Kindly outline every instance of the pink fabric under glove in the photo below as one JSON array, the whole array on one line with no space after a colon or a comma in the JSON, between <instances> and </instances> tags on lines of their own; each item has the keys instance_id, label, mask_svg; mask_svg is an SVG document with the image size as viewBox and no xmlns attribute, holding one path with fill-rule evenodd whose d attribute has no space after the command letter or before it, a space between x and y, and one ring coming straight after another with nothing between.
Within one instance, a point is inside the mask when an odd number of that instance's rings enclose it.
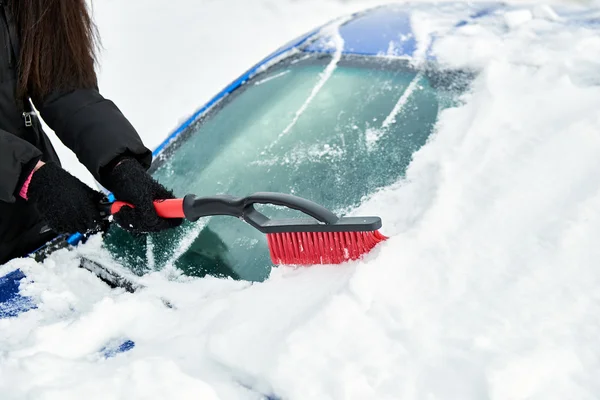
<instances>
[{"instance_id":1,"label":"pink fabric under glove","mask_svg":"<svg viewBox=\"0 0 600 400\"><path fill-rule=\"evenodd\" d=\"M36 167L29 175L28 177L21 188L19 194L19 196L26 200L28 200L27 194L29 187L30 182L33 175L37 169Z\"/></svg>"}]
</instances>

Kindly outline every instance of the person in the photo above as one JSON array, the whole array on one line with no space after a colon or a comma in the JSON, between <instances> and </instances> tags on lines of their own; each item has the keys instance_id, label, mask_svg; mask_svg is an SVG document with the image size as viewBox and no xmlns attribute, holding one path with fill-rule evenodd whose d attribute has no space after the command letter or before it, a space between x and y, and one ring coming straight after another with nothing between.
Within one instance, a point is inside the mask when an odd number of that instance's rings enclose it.
<instances>
[{"instance_id":1,"label":"person","mask_svg":"<svg viewBox=\"0 0 600 400\"><path fill-rule=\"evenodd\" d=\"M25 256L59 234L68 233L84 233L97 228L103 219L98 206L104 195L88 186L62 168L58 157L38 118L37 109L42 118L102 186L113 193L117 199L131 203L134 207L125 207L113 217L117 223L129 232L145 234L179 226L182 220L160 219L153 206L153 200L173 198L173 193L153 179L147 172L153 157L132 125L114 103L100 94L95 70L98 35L85 0L0 0L0 40L4 54L0 54L0 264L17 257Z\"/></svg>"}]
</instances>

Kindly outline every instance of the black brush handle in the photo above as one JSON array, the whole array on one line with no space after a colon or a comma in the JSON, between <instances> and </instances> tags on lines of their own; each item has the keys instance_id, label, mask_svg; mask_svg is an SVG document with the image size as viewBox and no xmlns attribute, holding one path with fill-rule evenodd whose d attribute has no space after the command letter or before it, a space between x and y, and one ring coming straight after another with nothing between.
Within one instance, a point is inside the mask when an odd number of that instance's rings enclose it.
<instances>
[{"instance_id":1,"label":"black brush handle","mask_svg":"<svg viewBox=\"0 0 600 400\"><path fill-rule=\"evenodd\" d=\"M211 216L221 215L238 217L242 217L243 213L243 199L228 195L219 195L207 197L197 197L192 194L187 194L183 200L183 210L186 220L195 221L201 218Z\"/></svg>"},{"instance_id":2,"label":"black brush handle","mask_svg":"<svg viewBox=\"0 0 600 400\"><path fill-rule=\"evenodd\" d=\"M185 216L188 220L193 221L206 216L225 215L241 218L258 229L270 220L265 216L254 208L254 204L267 204L285 207L299 211L325 224L335 224L339 219L335 214L318 204L303 198L287 194L272 192L258 192L246 197L236 197L228 195L220 195L208 197L197 197L193 195L186 195L183 201L183 208Z\"/></svg>"},{"instance_id":3,"label":"black brush handle","mask_svg":"<svg viewBox=\"0 0 600 400\"><path fill-rule=\"evenodd\" d=\"M206 197L200 197L190 194L181 199L155 200L155 207L160 217L167 218L185 218L191 221L195 221L203 217L222 215L240 218L263 233L310 232L358 232L373 231L381 228L381 219L377 217L353 217L339 218L329 210L318 204L303 198L287 194L272 192L258 192L246 197L236 197L229 195L221 195ZM254 208L254 204L267 204L277 206L281 206L299 211L311 217L302 219L295 218L272 220ZM106 202L100 205L103 215L106 216L117 213L124 206L133 206L123 202L116 201L112 203Z\"/></svg>"},{"instance_id":4,"label":"black brush handle","mask_svg":"<svg viewBox=\"0 0 600 400\"><path fill-rule=\"evenodd\" d=\"M306 199L288 194L272 192L257 192L245 198L247 206L255 204L269 204L278 206L282 206L299 211L314 218L319 221L328 224L334 224L340 219L334 213L322 206L316 203Z\"/></svg>"}]
</instances>

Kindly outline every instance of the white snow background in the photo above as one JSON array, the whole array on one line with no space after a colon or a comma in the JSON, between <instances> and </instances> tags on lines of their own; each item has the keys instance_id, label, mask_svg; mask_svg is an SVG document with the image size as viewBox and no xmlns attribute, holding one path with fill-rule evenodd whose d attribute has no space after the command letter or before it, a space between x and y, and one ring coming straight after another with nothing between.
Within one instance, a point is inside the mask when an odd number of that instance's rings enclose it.
<instances>
[{"instance_id":1,"label":"white snow background","mask_svg":"<svg viewBox=\"0 0 600 400\"><path fill-rule=\"evenodd\" d=\"M0 275L20 267L35 281L21 284L23 291L38 301L40 307L14 319L0 320L0 399L262 399L494 399L600 399L600 227L600 79L600 36L591 29L561 23L547 7L535 6L506 18L508 30L477 24L463 27L437 44L435 51L444 63L483 69L462 106L444 111L432 140L415 154L404 180L371 196L355 213L381 215L389 239L361 261L340 266L274 269L270 280L257 284L209 278L187 280L168 270L144 277L149 289L133 294L110 290L87 271L77 268L76 254L60 251L42 264L18 259L0 268ZM105 0L96 2L94 14L104 40L100 87L128 116L151 148L155 146L183 119L251 65L288 40L327 21L378 1L208 0ZM136 341L135 349L106 360L98 353L106 343L126 338ZM426 24L424 10L413 18L415 29L425 32L445 29L445 19L433 12ZM79 250L103 258L96 239ZM75 159L65 156L68 168L86 179ZM170 300L177 308L166 308L160 298Z\"/></svg>"}]
</instances>

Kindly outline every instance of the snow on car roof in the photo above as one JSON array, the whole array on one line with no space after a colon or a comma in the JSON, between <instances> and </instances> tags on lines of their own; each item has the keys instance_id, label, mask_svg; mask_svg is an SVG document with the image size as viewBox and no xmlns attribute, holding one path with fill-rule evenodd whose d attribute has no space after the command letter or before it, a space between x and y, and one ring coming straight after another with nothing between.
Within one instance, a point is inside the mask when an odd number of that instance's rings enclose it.
<instances>
[{"instance_id":1,"label":"snow on car roof","mask_svg":"<svg viewBox=\"0 0 600 400\"><path fill-rule=\"evenodd\" d=\"M422 39L433 32L422 32L423 28L414 17L413 13L424 10L430 11L433 4L423 3L404 3L380 6L355 14L339 26L338 31L344 42L343 53L368 56L389 56L411 58L415 56L418 50L418 37L420 33ZM561 20L565 23L572 23L581 26L596 27L600 25L600 16L597 11L589 8L580 9L571 5L567 6L555 5L510 4L499 2L478 2L474 3L454 2L442 2L434 5L446 18L454 16L456 20L450 21L450 25L459 28L487 17L498 18L502 24L508 27L533 18ZM330 46L330 37L316 32L302 50L306 52L320 52L327 53L333 51Z\"/></svg>"}]
</instances>

